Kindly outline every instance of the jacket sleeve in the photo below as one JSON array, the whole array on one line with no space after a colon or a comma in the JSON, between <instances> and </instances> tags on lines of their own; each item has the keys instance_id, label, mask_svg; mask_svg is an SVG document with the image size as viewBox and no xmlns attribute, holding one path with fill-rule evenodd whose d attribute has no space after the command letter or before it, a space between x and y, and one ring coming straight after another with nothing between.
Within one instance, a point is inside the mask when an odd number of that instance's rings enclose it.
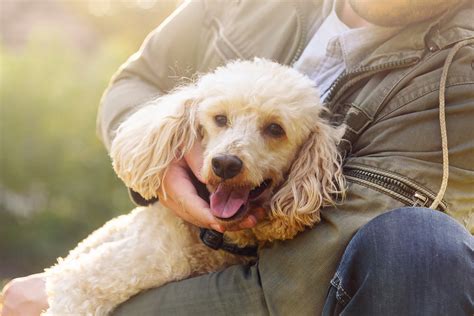
<instances>
[{"instance_id":1,"label":"jacket sleeve","mask_svg":"<svg viewBox=\"0 0 474 316\"><path fill-rule=\"evenodd\" d=\"M97 120L97 132L108 151L114 136L114 132L120 123L151 99L167 92L177 84L176 78L185 77L195 72L196 65L195 60L199 54L198 50L203 28L204 4L199 1L186 1L156 29L147 37L141 48L124 63L112 79L102 98Z\"/></svg>"}]
</instances>

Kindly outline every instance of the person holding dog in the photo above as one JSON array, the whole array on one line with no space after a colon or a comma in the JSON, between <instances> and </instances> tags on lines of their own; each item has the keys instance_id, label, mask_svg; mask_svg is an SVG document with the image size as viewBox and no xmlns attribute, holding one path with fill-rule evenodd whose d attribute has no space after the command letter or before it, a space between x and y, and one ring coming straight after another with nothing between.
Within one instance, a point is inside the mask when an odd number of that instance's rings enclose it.
<instances>
[{"instance_id":1,"label":"person holding dog","mask_svg":"<svg viewBox=\"0 0 474 316\"><path fill-rule=\"evenodd\" d=\"M250 266L233 266L223 271L173 283L139 294L118 308L114 315L144 314L290 315L333 314L374 315L471 315L474 310L474 243L472 235L474 231L474 129L474 42L473 8L471 1L403 1L350 0L302 2L263 2L242 0L224 4L192 1L185 3L148 37L140 51L131 57L114 78L103 99L98 121L99 135L109 149L116 127L150 98L171 90L177 83L171 79L170 67L181 76L210 71L229 60L262 57L291 65L309 76L319 88L334 124L347 124L347 129L340 150L346 156L344 172L348 183L346 198L341 204L321 209L321 223L292 240L279 242L261 252L258 263ZM169 169L165 184L169 197L160 201L188 222L219 231L223 229L209 211L209 205L199 197L190 177L190 172L200 179L201 149L198 145ZM42 276L36 275L15 281L5 290L4 315L19 313L37 314L46 307ZM252 227L266 214L257 210L242 221L240 229ZM150 203L136 194L131 195L140 204Z\"/></svg>"}]
</instances>

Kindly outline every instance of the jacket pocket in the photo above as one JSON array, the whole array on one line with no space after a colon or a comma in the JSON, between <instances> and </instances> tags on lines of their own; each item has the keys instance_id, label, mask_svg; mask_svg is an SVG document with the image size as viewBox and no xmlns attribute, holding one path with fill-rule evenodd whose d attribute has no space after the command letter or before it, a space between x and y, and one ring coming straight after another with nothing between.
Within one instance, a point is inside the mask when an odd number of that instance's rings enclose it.
<instances>
[{"instance_id":1,"label":"jacket pocket","mask_svg":"<svg viewBox=\"0 0 474 316\"><path fill-rule=\"evenodd\" d=\"M408 206L429 207L435 198L436 194L412 180L398 174L392 172L377 168L354 163L348 163L344 168L344 174L347 180L347 181L356 183L385 194L403 203ZM444 200L438 205L438 210L445 212L447 209L447 205Z\"/></svg>"}]
</instances>

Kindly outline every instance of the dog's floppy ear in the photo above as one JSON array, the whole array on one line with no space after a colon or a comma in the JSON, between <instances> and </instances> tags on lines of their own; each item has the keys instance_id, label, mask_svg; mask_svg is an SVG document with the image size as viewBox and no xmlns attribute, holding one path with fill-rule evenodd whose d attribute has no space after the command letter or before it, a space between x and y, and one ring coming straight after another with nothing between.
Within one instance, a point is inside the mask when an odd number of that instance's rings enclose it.
<instances>
[{"instance_id":1,"label":"dog's floppy ear","mask_svg":"<svg viewBox=\"0 0 474 316\"><path fill-rule=\"evenodd\" d=\"M179 160L192 146L197 137L197 125L196 119L197 103L197 92L195 86L190 85L174 91L153 101L139 110L123 122L117 130L116 135L112 143L110 153L115 171L128 187L139 193L147 200L157 196L157 193L166 174L167 167L175 160Z\"/></svg>"},{"instance_id":2,"label":"dog's floppy ear","mask_svg":"<svg viewBox=\"0 0 474 316\"><path fill-rule=\"evenodd\" d=\"M324 121L321 121L300 149L299 155L293 163L286 181L273 197L271 202L272 216L286 222L283 226L296 232L287 232L289 238L292 234L304 229L304 226L310 226L320 221L319 210L321 206L334 204L335 194L343 194L344 184L341 165L341 158L337 150L337 146L344 132L344 128L334 128Z\"/></svg>"}]
</instances>

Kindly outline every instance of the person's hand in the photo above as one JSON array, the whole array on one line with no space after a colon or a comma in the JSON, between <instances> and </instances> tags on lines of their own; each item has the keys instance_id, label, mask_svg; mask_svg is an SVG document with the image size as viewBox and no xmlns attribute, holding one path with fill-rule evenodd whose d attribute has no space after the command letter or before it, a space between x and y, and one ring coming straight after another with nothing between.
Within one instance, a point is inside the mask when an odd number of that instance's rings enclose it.
<instances>
[{"instance_id":1,"label":"person's hand","mask_svg":"<svg viewBox=\"0 0 474 316\"><path fill-rule=\"evenodd\" d=\"M46 310L48 307L45 285L45 276L41 273L14 279L7 284L2 291L3 301L3 307L0 313L1 316L15 316L19 315L26 316L36 316L40 315L42 311Z\"/></svg>"},{"instance_id":2,"label":"person's hand","mask_svg":"<svg viewBox=\"0 0 474 316\"><path fill-rule=\"evenodd\" d=\"M186 221L200 227L209 228L222 232L227 228L221 225L211 213L209 204L199 197L195 188L189 175L190 170L202 184L206 182L201 175L201 170L203 162L203 155L202 148L199 142L196 142L192 149L186 154L182 160L175 162L168 167L167 173L163 183L166 193L166 198L160 189L158 193L161 204L175 212L180 217ZM265 216L263 209L245 217L237 227L232 227L232 230L236 230L250 228L256 225L258 221Z\"/></svg>"}]
</instances>

